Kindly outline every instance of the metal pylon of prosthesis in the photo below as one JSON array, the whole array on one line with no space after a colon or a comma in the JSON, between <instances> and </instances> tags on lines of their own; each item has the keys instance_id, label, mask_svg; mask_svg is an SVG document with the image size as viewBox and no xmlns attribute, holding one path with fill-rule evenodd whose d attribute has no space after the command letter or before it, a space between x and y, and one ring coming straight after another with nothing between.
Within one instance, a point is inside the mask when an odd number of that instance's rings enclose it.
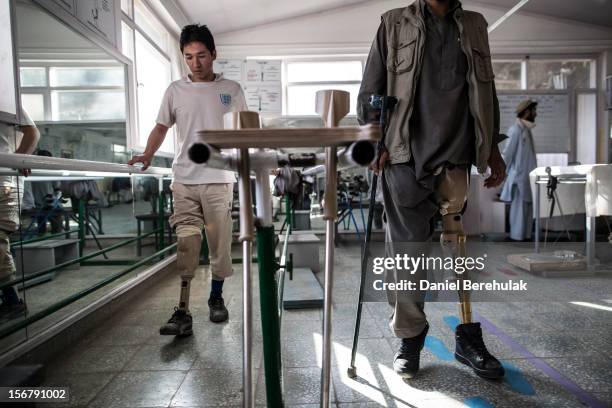
<instances>
[{"instance_id":1,"label":"metal pylon of prosthesis","mask_svg":"<svg viewBox=\"0 0 612 408\"><path fill-rule=\"evenodd\" d=\"M461 213L443 213L443 226L444 230L440 237L440 243L443 250L450 256L454 258L458 257L463 258L466 256L466 236L463 230L462 217ZM472 319L470 292L463 289L463 284L460 283L458 292L460 304L461 323L470 323ZM468 278L468 272L466 271L461 274L456 274L457 281L461 281Z\"/></svg>"},{"instance_id":2,"label":"metal pylon of prosthesis","mask_svg":"<svg viewBox=\"0 0 612 408\"><path fill-rule=\"evenodd\" d=\"M257 251L259 268L260 298L264 353L264 362L267 403L269 407L284 407L280 347L280 322L276 278L277 271L282 267L275 260L274 227L272 223L271 198L269 175L271 170L287 164L296 167L309 167L324 164L328 170L326 176L326 240L323 339L323 364L321 380L321 406L329 407L331 363L331 313L332 307L334 222L337 215L336 198L337 168L345 166L367 166L374 159L375 151L373 144L380 136L378 129L368 126L359 128L293 129L259 129L259 116L253 112L227 113L224 118L226 130L203 131L198 133L205 143L196 143L189 148L189 156L193 162L215 168L239 171L239 182L241 229L240 237L243 247L243 316L244 320L243 337L243 373L244 407L253 407L252 372L252 321L251 270L253 226L256 226ZM337 126L338 122L348 111L348 93L337 91L322 91L317 103L317 111L321 113L327 126ZM273 148L288 147L326 147L325 154L287 154L262 148ZM255 172L257 201L256 216L253 218L249 175ZM230 154L217 150L221 148L235 148L234 152ZM339 152L338 146L351 144ZM256 146L263 149L249 149Z\"/></svg>"}]
</instances>

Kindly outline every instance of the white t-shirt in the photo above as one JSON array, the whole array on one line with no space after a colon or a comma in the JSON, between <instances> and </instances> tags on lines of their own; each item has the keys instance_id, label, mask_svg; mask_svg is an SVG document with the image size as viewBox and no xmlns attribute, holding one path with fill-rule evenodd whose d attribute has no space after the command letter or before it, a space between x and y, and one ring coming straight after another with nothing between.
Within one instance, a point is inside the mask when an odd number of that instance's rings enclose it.
<instances>
[{"instance_id":1,"label":"white t-shirt","mask_svg":"<svg viewBox=\"0 0 612 408\"><path fill-rule=\"evenodd\" d=\"M13 130L13 125L2 122L0 122L0 153L13 153L16 149L20 143L23 135L21 132ZM21 126L36 126L32 120L25 110L21 108Z\"/></svg>"},{"instance_id":2,"label":"white t-shirt","mask_svg":"<svg viewBox=\"0 0 612 408\"><path fill-rule=\"evenodd\" d=\"M23 133L14 129L13 125L2 122L0 122L0 153L14 153L16 149L19 145L23 136ZM17 178L13 176L0 176L0 186L10 186L15 185L16 180L20 181L21 186L23 182L23 177ZM21 109L21 126L35 126L33 121L24 109Z\"/></svg>"},{"instance_id":3,"label":"white t-shirt","mask_svg":"<svg viewBox=\"0 0 612 408\"><path fill-rule=\"evenodd\" d=\"M156 122L169 128L176 123L178 150L173 163L173 171L174 181L184 184L198 184L231 183L236 181L234 173L230 171L207 168L192 162L188 156L188 149L195 142L200 142L197 131L223 129L223 115L228 112L235 111L244 111L248 110L242 89L237 82L223 78L221 74L215 74L215 80L208 82L194 82L187 76L170 84L164 95Z\"/></svg>"}]
</instances>

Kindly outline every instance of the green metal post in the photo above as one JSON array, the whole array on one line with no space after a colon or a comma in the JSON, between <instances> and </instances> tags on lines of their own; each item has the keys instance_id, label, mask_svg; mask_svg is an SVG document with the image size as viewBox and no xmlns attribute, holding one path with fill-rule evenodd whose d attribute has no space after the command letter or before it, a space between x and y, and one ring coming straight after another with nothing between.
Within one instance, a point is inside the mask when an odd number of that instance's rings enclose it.
<instances>
[{"instance_id":1,"label":"green metal post","mask_svg":"<svg viewBox=\"0 0 612 408\"><path fill-rule=\"evenodd\" d=\"M83 256L83 254L85 243L85 220L86 206L85 208L86 203L84 199L80 197L79 202L78 215L78 220L79 252L79 257Z\"/></svg>"},{"instance_id":2,"label":"green metal post","mask_svg":"<svg viewBox=\"0 0 612 408\"><path fill-rule=\"evenodd\" d=\"M277 266L275 260L274 237L274 226L257 226L257 253L259 272L261 317L263 337L264 360L267 407L284 407L283 394L283 386L280 344L280 322L278 310L278 301L276 275Z\"/></svg>"}]
</instances>

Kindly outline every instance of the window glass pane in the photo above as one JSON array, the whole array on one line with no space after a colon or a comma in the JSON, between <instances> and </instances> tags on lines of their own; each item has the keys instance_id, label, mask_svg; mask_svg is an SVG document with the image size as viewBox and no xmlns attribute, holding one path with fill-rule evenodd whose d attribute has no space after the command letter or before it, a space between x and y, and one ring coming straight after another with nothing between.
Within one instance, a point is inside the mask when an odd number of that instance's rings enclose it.
<instances>
[{"instance_id":1,"label":"window glass pane","mask_svg":"<svg viewBox=\"0 0 612 408\"><path fill-rule=\"evenodd\" d=\"M288 82L311 82L334 81L361 81L362 77L362 70L361 61L333 61L331 62L296 62L288 63L287 68Z\"/></svg>"},{"instance_id":2,"label":"window glass pane","mask_svg":"<svg viewBox=\"0 0 612 408\"><path fill-rule=\"evenodd\" d=\"M164 27L159 22L155 16L148 10L141 0L136 0L134 9L135 15L134 19L137 25L150 37L153 42L165 52L167 52L167 33Z\"/></svg>"},{"instance_id":3,"label":"window glass pane","mask_svg":"<svg viewBox=\"0 0 612 408\"><path fill-rule=\"evenodd\" d=\"M144 37L137 32L135 48L136 54L136 65L138 108L139 138L139 145L145 146L150 132L155 124L160 104L166 89L171 81L171 71L170 62L166 59L153 47L149 43ZM166 137L160 149L165 152L174 152L173 137Z\"/></svg>"},{"instance_id":4,"label":"window glass pane","mask_svg":"<svg viewBox=\"0 0 612 408\"><path fill-rule=\"evenodd\" d=\"M495 76L495 83L496 89L521 89L521 61L494 61L492 63Z\"/></svg>"},{"instance_id":5,"label":"window glass pane","mask_svg":"<svg viewBox=\"0 0 612 408\"><path fill-rule=\"evenodd\" d=\"M331 89L343 90L350 92L350 108L349 115L356 115L356 103L359 90L360 84L346 85L332 85L326 84L324 85L300 85L288 86L288 94L287 99L288 103L287 110L287 115L316 115L315 108L315 95L318 90Z\"/></svg>"},{"instance_id":6,"label":"window glass pane","mask_svg":"<svg viewBox=\"0 0 612 408\"><path fill-rule=\"evenodd\" d=\"M122 53L127 57L133 61L134 59L134 34L133 29L129 27L126 23L122 22L121 24L122 34Z\"/></svg>"},{"instance_id":7,"label":"window glass pane","mask_svg":"<svg viewBox=\"0 0 612 408\"><path fill-rule=\"evenodd\" d=\"M124 67L101 67L97 68L75 67L52 67L50 70L50 82L52 87L73 86L119 86L123 87L124 83Z\"/></svg>"},{"instance_id":8,"label":"window glass pane","mask_svg":"<svg viewBox=\"0 0 612 408\"><path fill-rule=\"evenodd\" d=\"M51 91L52 116L52 120L56 121L83 120L108 120L125 119L125 94L123 90L84 90L74 91Z\"/></svg>"},{"instance_id":9,"label":"window glass pane","mask_svg":"<svg viewBox=\"0 0 612 408\"><path fill-rule=\"evenodd\" d=\"M43 94L30 94L22 93L21 98L23 107L33 121L41 121L45 120L44 111L44 98Z\"/></svg>"},{"instance_id":10,"label":"window glass pane","mask_svg":"<svg viewBox=\"0 0 612 408\"><path fill-rule=\"evenodd\" d=\"M133 1L131 0L121 0L121 10L130 17L134 18L133 17Z\"/></svg>"},{"instance_id":11,"label":"window glass pane","mask_svg":"<svg viewBox=\"0 0 612 408\"><path fill-rule=\"evenodd\" d=\"M595 62L591 60L528 60L528 89L561 89L590 88L592 84L591 78L591 65Z\"/></svg>"},{"instance_id":12,"label":"window glass pane","mask_svg":"<svg viewBox=\"0 0 612 408\"><path fill-rule=\"evenodd\" d=\"M21 67L20 70L20 87L42 87L46 86L46 75L44 67Z\"/></svg>"}]
</instances>

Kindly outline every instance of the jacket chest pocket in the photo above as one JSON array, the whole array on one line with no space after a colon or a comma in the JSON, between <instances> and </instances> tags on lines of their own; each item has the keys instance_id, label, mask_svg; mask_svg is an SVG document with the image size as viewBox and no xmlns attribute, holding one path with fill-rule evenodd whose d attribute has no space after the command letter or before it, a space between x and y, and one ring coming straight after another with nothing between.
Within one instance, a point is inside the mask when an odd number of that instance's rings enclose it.
<instances>
[{"instance_id":1,"label":"jacket chest pocket","mask_svg":"<svg viewBox=\"0 0 612 408\"><path fill-rule=\"evenodd\" d=\"M388 70L396 74L404 73L413 70L415 63L416 54L417 34L414 28L398 23L393 28L389 33L387 62L386 62Z\"/></svg>"},{"instance_id":2,"label":"jacket chest pocket","mask_svg":"<svg viewBox=\"0 0 612 408\"><path fill-rule=\"evenodd\" d=\"M494 80L494 75L491 58L490 54L486 53L479 49L473 47L472 51L473 57L473 64L476 76L479 81L486 82L490 82Z\"/></svg>"},{"instance_id":3,"label":"jacket chest pocket","mask_svg":"<svg viewBox=\"0 0 612 408\"><path fill-rule=\"evenodd\" d=\"M474 69L478 80L484 82L491 82L494 78L490 50L488 42L488 34L486 25L478 24L472 32L471 38Z\"/></svg>"}]
</instances>

